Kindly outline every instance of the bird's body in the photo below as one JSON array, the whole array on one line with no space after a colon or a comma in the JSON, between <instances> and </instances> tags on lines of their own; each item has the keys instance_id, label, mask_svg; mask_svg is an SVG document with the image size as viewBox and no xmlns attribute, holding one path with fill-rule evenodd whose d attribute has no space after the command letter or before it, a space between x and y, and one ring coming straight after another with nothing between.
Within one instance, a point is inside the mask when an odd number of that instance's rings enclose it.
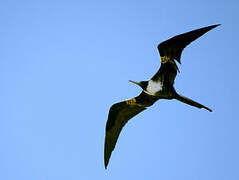
<instances>
[{"instance_id":1,"label":"bird's body","mask_svg":"<svg viewBox=\"0 0 239 180\"><path fill-rule=\"evenodd\" d=\"M134 98L121 102L112 105L110 109L106 126L105 147L104 151L105 167L108 165L109 159L114 148L120 133L124 125L133 117L155 103L158 99L175 99L192 106L199 108L203 108L211 112L212 110L205 106L181 95L177 93L174 87L174 81L178 71L178 68L175 60L181 63L181 54L184 48L190 43L210 30L218 26L219 25L213 25L185 33L174 37L159 44L158 48L161 58L161 66L157 72L150 80L146 81L134 82L136 81L129 81L133 83L138 85L143 89L140 95Z\"/></svg>"},{"instance_id":2,"label":"bird's body","mask_svg":"<svg viewBox=\"0 0 239 180\"><path fill-rule=\"evenodd\" d=\"M158 94L162 93L163 87L163 83L160 81L149 80L147 86L145 91L144 89L144 92L150 95L155 96L160 95Z\"/></svg>"}]
</instances>

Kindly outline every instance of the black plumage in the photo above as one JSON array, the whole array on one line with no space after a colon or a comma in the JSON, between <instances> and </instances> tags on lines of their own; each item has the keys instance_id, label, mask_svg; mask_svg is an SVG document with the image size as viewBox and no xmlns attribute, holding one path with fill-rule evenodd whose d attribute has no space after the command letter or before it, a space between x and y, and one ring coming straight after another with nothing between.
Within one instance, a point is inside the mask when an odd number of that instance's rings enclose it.
<instances>
[{"instance_id":1,"label":"black plumage","mask_svg":"<svg viewBox=\"0 0 239 180\"><path fill-rule=\"evenodd\" d=\"M104 159L105 169L107 167L111 154L115 147L117 140L122 129L127 122L133 117L143 111L148 107L154 104L157 100L162 99L176 99L182 102L195 107L199 108L203 108L211 112L211 109L203 105L183 96L178 94L174 88L174 81L178 71L178 68L175 60L181 63L181 55L184 48L193 41L215 27L219 26L219 24L202 28L178 35L170 39L163 42L158 45L158 50L160 54L161 58L161 65L157 73L148 81L143 81L139 82L129 81L140 86L143 90L140 95L134 98L121 102L112 105L109 111L108 118L106 125L106 130L104 152Z\"/></svg>"}]
</instances>

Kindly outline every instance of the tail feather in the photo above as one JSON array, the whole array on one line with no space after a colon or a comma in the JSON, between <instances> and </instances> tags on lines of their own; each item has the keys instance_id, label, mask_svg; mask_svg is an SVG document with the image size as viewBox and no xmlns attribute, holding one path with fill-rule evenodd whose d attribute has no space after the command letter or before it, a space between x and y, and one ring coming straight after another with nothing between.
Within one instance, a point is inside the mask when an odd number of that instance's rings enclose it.
<instances>
[{"instance_id":1,"label":"tail feather","mask_svg":"<svg viewBox=\"0 0 239 180\"><path fill-rule=\"evenodd\" d=\"M178 95L174 98L182 102L187 104L201 109L202 108L206 109L207 110L210 112L211 112L213 111L209 108L205 106L190 99L180 95Z\"/></svg>"}]
</instances>

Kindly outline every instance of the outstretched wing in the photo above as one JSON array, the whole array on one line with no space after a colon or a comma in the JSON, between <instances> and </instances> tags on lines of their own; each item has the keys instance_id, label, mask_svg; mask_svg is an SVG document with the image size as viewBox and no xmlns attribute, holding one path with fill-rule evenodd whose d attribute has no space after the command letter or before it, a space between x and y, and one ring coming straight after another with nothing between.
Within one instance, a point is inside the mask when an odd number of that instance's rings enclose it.
<instances>
[{"instance_id":1,"label":"outstretched wing","mask_svg":"<svg viewBox=\"0 0 239 180\"><path fill-rule=\"evenodd\" d=\"M216 24L218 25L214 25L202 28L195 30L182 34L175 36L161 43L157 47L161 57L161 66L158 72L153 76L152 80L157 80L160 76L160 74L165 73L164 76L168 76L170 83L173 83L177 73L178 68L174 60L179 61L177 62L181 63L181 56L183 49L193 41L212 29L220 25L221 24Z\"/></svg>"},{"instance_id":2,"label":"outstretched wing","mask_svg":"<svg viewBox=\"0 0 239 180\"><path fill-rule=\"evenodd\" d=\"M122 129L127 122L133 117L141 112L147 108L145 107L151 106L154 102L158 100L158 98L146 94L146 93L142 92L140 95L132 99L117 103L111 106L110 111L109 109L108 119L106 125L105 145L104 146L104 159L105 167L106 169L111 155L111 154L115 147L117 140Z\"/></svg>"},{"instance_id":3,"label":"outstretched wing","mask_svg":"<svg viewBox=\"0 0 239 180\"><path fill-rule=\"evenodd\" d=\"M181 54L184 48L192 42L210 30L220 25L221 24L216 24L218 25L214 25L202 28L195 30L182 34L175 36L172 38L163 42L158 45L158 49L161 57L165 57L164 56L171 58L169 59L174 59L181 63L180 58L181 58Z\"/></svg>"}]
</instances>

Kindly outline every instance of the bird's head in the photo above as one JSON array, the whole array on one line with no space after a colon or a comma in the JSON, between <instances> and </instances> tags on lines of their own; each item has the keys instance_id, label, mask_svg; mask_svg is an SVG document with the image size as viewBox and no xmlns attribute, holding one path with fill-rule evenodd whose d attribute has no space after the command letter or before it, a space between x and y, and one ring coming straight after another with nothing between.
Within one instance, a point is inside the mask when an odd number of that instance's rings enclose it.
<instances>
[{"instance_id":1,"label":"bird's head","mask_svg":"<svg viewBox=\"0 0 239 180\"><path fill-rule=\"evenodd\" d=\"M148 85L148 81L143 81L137 82L130 80L128 81L132 83L133 83L139 86L144 90L146 90L146 89Z\"/></svg>"}]
</instances>

